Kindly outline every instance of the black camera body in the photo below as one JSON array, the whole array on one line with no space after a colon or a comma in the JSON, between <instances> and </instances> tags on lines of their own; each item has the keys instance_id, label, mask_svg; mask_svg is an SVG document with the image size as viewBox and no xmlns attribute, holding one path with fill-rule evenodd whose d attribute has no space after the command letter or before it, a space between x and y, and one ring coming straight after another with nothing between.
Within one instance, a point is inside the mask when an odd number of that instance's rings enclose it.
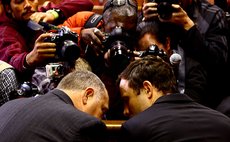
<instances>
[{"instance_id":1,"label":"black camera body","mask_svg":"<svg viewBox=\"0 0 230 142\"><path fill-rule=\"evenodd\" d=\"M129 33L125 31L120 27L115 27L112 31L112 32L104 34L106 35L106 40L102 42L106 53L109 49L110 51L110 57L109 59L113 68L119 72L123 70L129 63L132 56L131 51L133 50L133 46L134 38Z\"/></svg>"},{"instance_id":2,"label":"black camera body","mask_svg":"<svg viewBox=\"0 0 230 142\"><path fill-rule=\"evenodd\" d=\"M168 59L167 53L163 50L158 48L160 47L156 46L158 45L152 44L154 45L150 45L145 51L138 51L140 52L139 57L142 57L140 58L150 55L159 56L160 57L164 60L167 61Z\"/></svg>"},{"instance_id":3,"label":"black camera body","mask_svg":"<svg viewBox=\"0 0 230 142\"><path fill-rule=\"evenodd\" d=\"M23 97L33 97L40 94L40 92L38 88L35 84L34 84L30 82L26 81L22 83L17 90L15 90L10 93L10 97L9 99L11 100Z\"/></svg>"},{"instance_id":4,"label":"black camera body","mask_svg":"<svg viewBox=\"0 0 230 142\"><path fill-rule=\"evenodd\" d=\"M172 7L172 4L179 4L179 0L154 0L151 2L156 2L158 4L157 9L158 14L159 14L162 19L166 19L166 20L171 18L172 17L172 13L176 10Z\"/></svg>"},{"instance_id":5,"label":"black camera body","mask_svg":"<svg viewBox=\"0 0 230 142\"><path fill-rule=\"evenodd\" d=\"M52 42L56 44L56 53L55 60L60 61L75 61L80 55L80 49L77 44L78 42L78 34L71 31L69 28L65 27L60 27L62 28L58 28L55 32L54 31L52 37L50 38L45 39L46 42Z\"/></svg>"}]
</instances>

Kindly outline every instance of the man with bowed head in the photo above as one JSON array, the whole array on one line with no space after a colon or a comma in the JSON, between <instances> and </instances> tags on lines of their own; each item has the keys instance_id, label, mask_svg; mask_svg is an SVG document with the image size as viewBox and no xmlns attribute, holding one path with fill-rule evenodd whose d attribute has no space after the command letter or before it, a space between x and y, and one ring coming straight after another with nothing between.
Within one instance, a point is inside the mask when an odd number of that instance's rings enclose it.
<instances>
[{"instance_id":1,"label":"man with bowed head","mask_svg":"<svg viewBox=\"0 0 230 142\"><path fill-rule=\"evenodd\" d=\"M158 56L146 56L141 59L131 62L125 70L120 74L119 81L119 87L124 103L124 113L126 116L133 117L122 124L122 141L128 142L126 141L159 142L173 142L194 141L199 142L203 141L214 142L230 142L230 119L221 113L199 104L192 100L191 98L184 94L177 93L175 76L172 67Z\"/></svg>"},{"instance_id":2,"label":"man with bowed head","mask_svg":"<svg viewBox=\"0 0 230 142\"><path fill-rule=\"evenodd\" d=\"M106 126L101 120L108 109L108 105L109 99L107 91L101 80L94 74L88 71L74 71L65 76L58 85L57 88L51 91L45 95L41 95L36 97L16 99L5 103L0 109L0 116L5 116L0 118L0 133L1 141L8 142L29 142L33 141L46 142L50 141L69 142L103 142L106 138Z\"/></svg>"}]
</instances>

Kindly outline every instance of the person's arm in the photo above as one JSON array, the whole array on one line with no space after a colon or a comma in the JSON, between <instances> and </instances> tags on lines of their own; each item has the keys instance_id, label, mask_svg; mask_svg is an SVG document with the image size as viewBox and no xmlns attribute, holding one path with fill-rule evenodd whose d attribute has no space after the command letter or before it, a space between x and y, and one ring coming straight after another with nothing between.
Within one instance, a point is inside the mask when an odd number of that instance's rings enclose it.
<instances>
[{"instance_id":1,"label":"person's arm","mask_svg":"<svg viewBox=\"0 0 230 142\"><path fill-rule=\"evenodd\" d=\"M224 13L220 10L215 13L211 13L214 15L217 15L212 17L212 19L208 19L210 21L209 25L207 21L207 19L203 19L204 20L198 19L198 23L188 30L184 36L184 39L182 44L186 53L190 56L196 59L202 63L204 63L208 66L216 65L225 64L227 60L227 52L228 48L226 31L227 29L227 22L226 24Z\"/></svg>"},{"instance_id":2,"label":"person's arm","mask_svg":"<svg viewBox=\"0 0 230 142\"><path fill-rule=\"evenodd\" d=\"M43 63L45 63L47 59L54 58L54 55L56 50L55 45L56 47L55 43L45 42L44 43L44 39L51 36L51 34L49 33L45 33L40 35L35 42L36 43L31 43L26 40L20 33L15 30L17 29L12 28L9 26L2 26L4 27L0 27L0 29L2 32L0 36L0 60L2 60L8 63L14 67L17 71L22 72L28 71ZM29 44L35 44L33 45L29 46L31 45Z\"/></svg>"},{"instance_id":3,"label":"person's arm","mask_svg":"<svg viewBox=\"0 0 230 142\"><path fill-rule=\"evenodd\" d=\"M59 9L60 11L59 15L61 13L63 14L58 16L63 19L61 20L64 20L71 16L80 11L90 11L92 10L94 5L93 4L92 0L61 0L63 1L57 4L51 3L49 3L49 4L45 6L40 8L39 11L40 11L44 12L49 10L52 9Z\"/></svg>"},{"instance_id":4,"label":"person's arm","mask_svg":"<svg viewBox=\"0 0 230 142\"><path fill-rule=\"evenodd\" d=\"M8 63L14 67L14 68L20 72L22 72L26 69L23 68L25 58L27 54L26 50L26 46L24 38L14 29L9 27L0 27L1 32L2 31L0 35L0 59Z\"/></svg>"}]
</instances>

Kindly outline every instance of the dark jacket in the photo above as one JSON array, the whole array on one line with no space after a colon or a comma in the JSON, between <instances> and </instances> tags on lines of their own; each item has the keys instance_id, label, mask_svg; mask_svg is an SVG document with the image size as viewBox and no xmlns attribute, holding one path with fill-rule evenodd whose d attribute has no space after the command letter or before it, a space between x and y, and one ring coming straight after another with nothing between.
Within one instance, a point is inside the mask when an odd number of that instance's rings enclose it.
<instances>
[{"instance_id":1,"label":"dark jacket","mask_svg":"<svg viewBox=\"0 0 230 142\"><path fill-rule=\"evenodd\" d=\"M16 99L6 103L0 107L0 142L29 142L33 141L40 142L48 142L52 141L59 142L92 142L103 141L104 136L106 128L103 122L96 118L79 110L73 106L73 103L69 97L65 93L61 91L56 89L45 95L29 98Z\"/></svg>"},{"instance_id":2,"label":"dark jacket","mask_svg":"<svg viewBox=\"0 0 230 142\"><path fill-rule=\"evenodd\" d=\"M171 94L159 98L151 107L140 113L135 116L127 121L122 125L123 135L126 142L136 141L147 142L183 142L188 141L193 142L205 142L203 141L212 142L230 142L230 119L226 116L216 111L201 105L191 100L188 96L180 94Z\"/></svg>"}]
</instances>

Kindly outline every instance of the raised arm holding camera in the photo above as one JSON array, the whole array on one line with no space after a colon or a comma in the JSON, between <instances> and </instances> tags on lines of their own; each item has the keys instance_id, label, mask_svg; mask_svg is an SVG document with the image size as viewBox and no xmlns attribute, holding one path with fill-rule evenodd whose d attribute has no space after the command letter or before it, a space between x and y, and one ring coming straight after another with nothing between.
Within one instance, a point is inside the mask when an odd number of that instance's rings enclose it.
<instances>
[{"instance_id":1,"label":"raised arm holding camera","mask_svg":"<svg viewBox=\"0 0 230 142\"><path fill-rule=\"evenodd\" d=\"M206 105L214 109L227 94L225 92L227 87L225 83L223 83L226 78L226 68L228 47L226 31L228 28L226 19L224 11L215 5L211 5L208 1L204 0L155 0L150 2L146 2L143 6L143 20L151 20L158 19L164 23L171 23L173 27L171 32L173 36L177 41L175 45L183 49L186 56L190 57L200 62L207 72L208 86L208 97L206 100ZM164 8L169 9L163 11Z\"/></svg>"}]
</instances>

